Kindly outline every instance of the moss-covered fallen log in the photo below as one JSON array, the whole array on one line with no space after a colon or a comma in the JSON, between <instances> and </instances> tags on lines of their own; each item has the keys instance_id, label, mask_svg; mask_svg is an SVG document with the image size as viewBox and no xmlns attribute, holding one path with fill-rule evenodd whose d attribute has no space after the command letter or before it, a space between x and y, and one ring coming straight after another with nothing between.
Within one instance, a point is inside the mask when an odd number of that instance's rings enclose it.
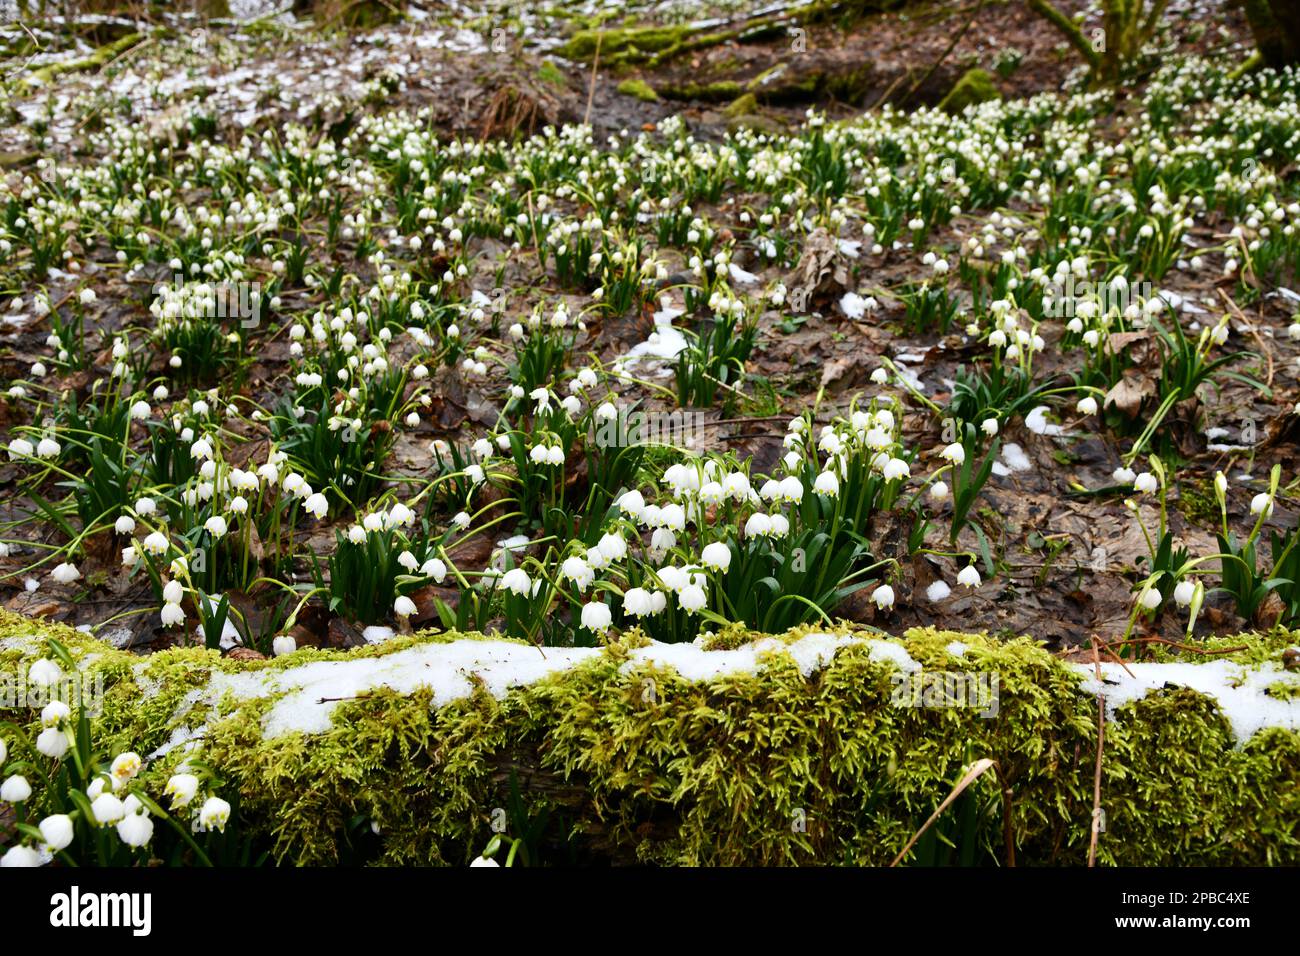
<instances>
[{"instance_id":1,"label":"moss-covered fallen log","mask_svg":"<svg viewBox=\"0 0 1300 956\"><path fill-rule=\"evenodd\" d=\"M637 26L578 30L557 51L567 59L590 62L599 54L601 62L612 65L646 65L653 68L684 54L732 42L757 42L781 35L790 28L822 21L837 15L860 16L874 12L883 12L903 5L903 0L849 0L843 3L832 0L815 0L809 3L797 4L776 13L736 20L723 24L710 21L708 25L690 24Z\"/></svg>"},{"instance_id":2,"label":"moss-covered fallen log","mask_svg":"<svg viewBox=\"0 0 1300 956\"><path fill-rule=\"evenodd\" d=\"M725 31L693 33L691 25L672 25L590 30L579 30L558 51L560 55L572 60L591 62L599 52L600 59L607 64L637 64L651 61L663 53L666 58L688 50L698 50L726 42L738 35L738 31Z\"/></svg>"},{"instance_id":3,"label":"moss-covered fallen log","mask_svg":"<svg viewBox=\"0 0 1300 956\"><path fill-rule=\"evenodd\" d=\"M1026 638L1009 642L919 629L894 640L847 628L763 638L734 628L714 642L725 650L649 643L633 631L605 649L541 648L471 635L417 635L350 652L301 651L273 661L240 663L199 648L135 657L76 632L0 613L0 672L15 681L59 639L105 690L94 734L107 753L136 750L160 782L185 758L202 758L238 790L240 825L260 834L284 863L336 863L346 831L367 820L378 832L375 862L464 864L485 845L513 791L530 813L548 810L554 822L542 847L603 861L705 864L887 864L947 794L970 761L990 757L998 768L974 783L979 861L1005 865L1011 844L1017 864L1082 864L1089 850L1098 723L1097 688L1110 700L1103 752L1101 861L1114 864L1295 864L1300 855L1300 675L1283 669L1283 654L1296 635L1239 636L1248 649L1195 664L1131 664L1135 677L1110 664L1097 685L1090 666L1067 664ZM37 711L11 703L0 717L37 729ZM30 757L11 739L10 760Z\"/></svg>"},{"instance_id":4,"label":"moss-covered fallen log","mask_svg":"<svg viewBox=\"0 0 1300 956\"><path fill-rule=\"evenodd\" d=\"M684 80L659 82L653 86L653 92L660 98L683 101L730 102L745 96L752 96L755 101L767 104L784 104L813 101L826 96L849 103L860 102L871 88L876 76L872 64L840 65L824 66L815 63L796 69L769 70L745 82L732 79L709 81Z\"/></svg>"},{"instance_id":5,"label":"moss-covered fallen log","mask_svg":"<svg viewBox=\"0 0 1300 956\"><path fill-rule=\"evenodd\" d=\"M160 29L150 32L133 32L98 48L83 58L58 61L46 65L35 70L20 80L20 86L25 89L39 88L46 85L57 76L72 72L99 69L147 39L168 32Z\"/></svg>"}]
</instances>

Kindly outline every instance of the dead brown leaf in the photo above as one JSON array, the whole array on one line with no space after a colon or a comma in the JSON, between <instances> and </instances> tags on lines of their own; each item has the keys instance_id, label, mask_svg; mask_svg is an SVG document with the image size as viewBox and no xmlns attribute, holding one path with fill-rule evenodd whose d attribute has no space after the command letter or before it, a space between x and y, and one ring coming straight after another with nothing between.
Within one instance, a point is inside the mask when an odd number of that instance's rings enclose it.
<instances>
[{"instance_id":1,"label":"dead brown leaf","mask_svg":"<svg viewBox=\"0 0 1300 956\"><path fill-rule=\"evenodd\" d=\"M1145 400L1154 396L1156 391L1155 380L1140 370L1130 370L1107 393L1104 400L1104 407L1114 406L1130 418L1136 417Z\"/></svg>"}]
</instances>

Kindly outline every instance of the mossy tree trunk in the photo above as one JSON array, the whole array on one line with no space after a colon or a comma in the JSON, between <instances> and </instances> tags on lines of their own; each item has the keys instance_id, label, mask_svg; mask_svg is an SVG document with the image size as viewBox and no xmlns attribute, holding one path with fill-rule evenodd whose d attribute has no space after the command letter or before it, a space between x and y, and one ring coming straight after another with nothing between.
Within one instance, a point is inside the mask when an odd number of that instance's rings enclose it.
<instances>
[{"instance_id":1,"label":"mossy tree trunk","mask_svg":"<svg viewBox=\"0 0 1300 956\"><path fill-rule=\"evenodd\" d=\"M1300 61L1300 4L1293 0L1246 0L1245 11L1260 55L1265 65L1278 68Z\"/></svg>"},{"instance_id":2,"label":"mossy tree trunk","mask_svg":"<svg viewBox=\"0 0 1300 956\"><path fill-rule=\"evenodd\" d=\"M1083 58L1089 67L1094 83L1111 84L1118 82L1125 68L1139 56L1144 45L1154 36L1160 25L1168 0L1102 0L1103 17L1101 29L1084 33L1079 24L1069 18L1049 0L1027 0L1029 8L1054 26Z\"/></svg>"}]
</instances>

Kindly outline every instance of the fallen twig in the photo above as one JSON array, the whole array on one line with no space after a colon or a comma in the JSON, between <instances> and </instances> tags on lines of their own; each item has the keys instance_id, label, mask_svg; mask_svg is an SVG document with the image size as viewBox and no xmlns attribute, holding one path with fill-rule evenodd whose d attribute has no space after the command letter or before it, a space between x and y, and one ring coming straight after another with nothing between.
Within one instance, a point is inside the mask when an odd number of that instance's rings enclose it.
<instances>
[{"instance_id":1,"label":"fallen twig","mask_svg":"<svg viewBox=\"0 0 1300 956\"><path fill-rule=\"evenodd\" d=\"M1112 642L1107 642L1106 647L1119 645L1141 643L1159 643L1179 649L1207 656L1231 653L1249 650L1245 645L1219 649L1206 649L1180 643L1159 636L1151 636L1147 637L1137 638L1132 637Z\"/></svg>"},{"instance_id":2,"label":"fallen twig","mask_svg":"<svg viewBox=\"0 0 1300 956\"><path fill-rule=\"evenodd\" d=\"M1097 748L1094 781L1094 794L1088 862L1088 867L1095 867L1097 847L1100 829L1101 811L1100 803L1101 799L1102 763L1104 744L1105 714L1105 700L1099 693L1098 698L1098 729ZM1099 656L1095 640L1093 646L1096 677L1100 684L1102 678Z\"/></svg>"},{"instance_id":3,"label":"fallen twig","mask_svg":"<svg viewBox=\"0 0 1300 956\"><path fill-rule=\"evenodd\" d=\"M1274 377L1274 364L1271 347L1264 342L1258 333L1257 324L1249 321L1241 310L1227 293L1220 287L1217 291L1224 300L1228 307L1241 322L1246 325L1255 341L1260 347L1267 362L1267 374L1266 387L1271 390Z\"/></svg>"},{"instance_id":4,"label":"fallen twig","mask_svg":"<svg viewBox=\"0 0 1300 956\"><path fill-rule=\"evenodd\" d=\"M984 5L985 0L978 0L962 27L954 36L949 44L921 78L910 87L908 91L900 101L900 105L907 102L917 91L936 71L940 65L944 62L968 31L975 18Z\"/></svg>"}]
</instances>

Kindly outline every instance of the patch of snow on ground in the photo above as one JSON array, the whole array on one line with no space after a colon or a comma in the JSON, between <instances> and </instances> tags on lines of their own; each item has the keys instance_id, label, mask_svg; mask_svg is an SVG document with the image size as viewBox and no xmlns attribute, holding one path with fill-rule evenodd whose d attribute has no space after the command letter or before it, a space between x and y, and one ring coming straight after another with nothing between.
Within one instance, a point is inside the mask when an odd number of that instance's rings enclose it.
<instances>
[{"instance_id":1,"label":"patch of snow on ground","mask_svg":"<svg viewBox=\"0 0 1300 956\"><path fill-rule=\"evenodd\" d=\"M1002 447L1002 458L1010 472L1022 472L1032 470L1033 466L1031 461L1023 450L1018 444L1009 442Z\"/></svg>"},{"instance_id":2,"label":"patch of snow on ground","mask_svg":"<svg viewBox=\"0 0 1300 956\"><path fill-rule=\"evenodd\" d=\"M879 305L873 297L864 297L852 292L848 292L841 298L839 305L844 314L851 319L860 319L869 311L874 311Z\"/></svg>"},{"instance_id":3,"label":"patch of snow on ground","mask_svg":"<svg viewBox=\"0 0 1300 956\"><path fill-rule=\"evenodd\" d=\"M1058 436L1064 434L1064 428L1060 425L1048 422L1046 417L1049 407L1045 405L1040 405L1031 410L1025 418L1026 427L1036 434L1051 436Z\"/></svg>"},{"instance_id":4,"label":"patch of snow on ground","mask_svg":"<svg viewBox=\"0 0 1300 956\"><path fill-rule=\"evenodd\" d=\"M364 628L362 632L362 636L368 643L372 644L381 643L390 639L396 634L391 627L375 625L371 625Z\"/></svg>"},{"instance_id":5,"label":"patch of snow on ground","mask_svg":"<svg viewBox=\"0 0 1300 956\"><path fill-rule=\"evenodd\" d=\"M899 379L918 393L924 394L926 390L926 386L914 371L902 364L896 364L895 368ZM904 362L910 360L902 355L898 355L899 362Z\"/></svg>"},{"instance_id":6,"label":"patch of snow on ground","mask_svg":"<svg viewBox=\"0 0 1300 956\"><path fill-rule=\"evenodd\" d=\"M732 279L741 284L753 284L759 282L759 276L746 271L738 266L734 263L729 263L729 273Z\"/></svg>"},{"instance_id":7,"label":"patch of snow on ground","mask_svg":"<svg viewBox=\"0 0 1300 956\"><path fill-rule=\"evenodd\" d=\"M686 338L680 330L672 326L672 320L684 314L685 310L671 305L666 298L661 301L661 309L653 314L655 329L645 341L636 345L616 361L616 365L631 366L644 359L650 361L672 361L687 345ZM665 369L660 374L668 374L669 370Z\"/></svg>"}]
</instances>

